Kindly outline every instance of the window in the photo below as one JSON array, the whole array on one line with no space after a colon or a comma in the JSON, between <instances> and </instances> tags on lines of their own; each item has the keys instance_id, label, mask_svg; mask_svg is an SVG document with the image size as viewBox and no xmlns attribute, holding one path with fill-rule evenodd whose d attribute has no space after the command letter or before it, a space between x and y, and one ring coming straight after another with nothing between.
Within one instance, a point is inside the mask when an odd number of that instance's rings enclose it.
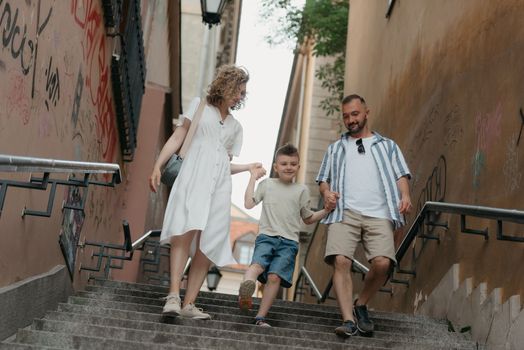
<instances>
[{"instance_id":1,"label":"window","mask_svg":"<svg viewBox=\"0 0 524 350\"><path fill-rule=\"evenodd\" d=\"M254 246L243 242L238 246L238 251L239 255L238 260L239 264L250 265L254 250Z\"/></svg>"}]
</instances>

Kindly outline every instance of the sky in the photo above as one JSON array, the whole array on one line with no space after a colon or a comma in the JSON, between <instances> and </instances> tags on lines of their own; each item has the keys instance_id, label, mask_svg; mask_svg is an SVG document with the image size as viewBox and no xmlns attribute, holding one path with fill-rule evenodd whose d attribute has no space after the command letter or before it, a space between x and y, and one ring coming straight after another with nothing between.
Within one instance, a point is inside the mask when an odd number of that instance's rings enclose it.
<instances>
[{"instance_id":1,"label":"sky","mask_svg":"<svg viewBox=\"0 0 524 350\"><path fill-rule=\"evenodd\" d=\"M271 168L274 150L283 110L293 59L292 50L284 45L272 47L265 41L264 36L268 31L267 23L262 23L259 19L260 1L245 0L242 9L236 63L247 68L250 74L250 80L247 86L248 95L244 108L234 112L234 116L243 125L243 145L240 157L234 158L233 163L250 163L256 161L261 162L267 171L267 177ZM250 210L243 208L245 189L249 180L249 172L233 175L233 184L232 203L256 219L260 218L261 204Z\"/></svg>"}]
</instances>

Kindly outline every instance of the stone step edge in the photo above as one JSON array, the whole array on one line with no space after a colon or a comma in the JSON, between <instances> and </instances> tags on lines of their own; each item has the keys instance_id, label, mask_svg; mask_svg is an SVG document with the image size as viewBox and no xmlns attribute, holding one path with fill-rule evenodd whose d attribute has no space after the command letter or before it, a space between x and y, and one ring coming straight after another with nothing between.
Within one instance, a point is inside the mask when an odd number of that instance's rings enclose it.
<instances>
[{"instance_id":1,"label":"stone step edge","mask_svg":"<svg viewBox=\"0 0 524 350\"><path fill-rule=\"evenodd\" d=\"M187 341L199 339L204 339L216 344L226 347L229 346L223 343L238 344L243 344L247 350L251 346L265 346L266 343L254 341L241 340L237 340L233 338L226 338L194 335L175 332L155 331L106 326L102 326L90 324L87 325L79 322L69 322L40 319L36 319L33 324L37 327L45 327L44 322L56 326L57 330L50 331L58 334L88 336L92 336L91 334L75 333L68 333L67 327L71 326L74 328L78 327L83 330L90 329L94 331L99 330L119 332L120 331L133 333L138 335L143 334L155 334L155 336L166 335L164 336L181 338ZM277 344L271 344L271 348L286 349L315 349L313 348L298 346L293 346ZM105 339L126 340L122 338L109 338L109 336L99 336L99 338ZM163 343L156 343L148 341L144 341L140 343L155 344L165 344ZM42 329L34 329L38 331ZM126 336L124 334L119 336Z\"/></svg>"},{"instance_id":2,"label":"stone step edge","mask_svg":"<svg viewBox=\"0 0 524 350\"><path fill-rule=\"evenodd\" d=\"M408 337L410 339L405 339L398 341L404 343L417 341L415 339L421 339L434 340L441 339L444 335L448 341L455 343L458 345L466 345L470 344L470 341L458 338L452 335L453 334L448 332L441 334L426 334L425 336L409 335L404 335L404 337ZM387 336L398 336L403 333L399 333L380 331L375 331L375 339L382 341L388 341L389 337ZM280 329L285 329L295 331L316 333L325 334L330 334L327 332L315 332L310 330L297 328L290 326L278 327ZM101 308L104 309L111 309L115 310L136 313L134 312L155 315L160 315L158 314L131 310L108 308ZM249 322L241 323L229 321L215 320L210 321L234 323L233 324L251 325ZM243 318L252 319L251 317L247 316L235 315ZM299 322L287 321L288 324L299 324ZM319 325L323 328L329 328L332 326L324 325ZM84 306L88 306L81 304L74 304L72 305ZM268 318L268 322L271 322L272 318ZM227 317L230 314L221 314ZM424 340L423 344L428 344ZM214 313L219 314L221 313Z\"/></svg>"},{"instance_id":3,"label":"stone step edge","mask_svg":"<svg viewBox=\"0 0 524 350\"><path fill-rule=\"evenodd\" d=\"M213 329L219 333L215 336L209 336L212 338L245 341L250 343L267 344L282 346L289 346L286 340L291 338L296 342L303 343L294 347L308 347L303 342L309 342L313 345L319 346L322 345L332 348L343 347L349 344L339 339L333 334L332 338L328 340L312 339L308 339L278 335L268 333L248 332L241 332L246 336L252 336L258 340L235 339L235 334L240 332L232 330L219 329L211 327L205 327ZM87 326L106 327L122 329L132 331L140 331L160 333L165 333L173 335L186 335L190 336L201 337L201 335L191 333L187 330L192 329L202 330L202 328L194 326L175 324L163 324L163 329L151 329L144 325L148 324L154 327L158 323L143 321L136 321L137 324L131 327L119 326L110 326L102 321L101 323L90 323L89 320L78 318L82 321L70 321L45 318L38 321L49 321L57 323L72 323ZM379 340L375 339L370 342L375 344L366 345L369 338L359 337L351 339L351 343L360 346L377 346L377 343L383 343L388 341ZM115 320L114 318L106 317L98 317L107 321ZM399 345L405 344L406 342L397 341ZM138 326L145 326L143 329ZM358 339L357 343L354 339Z\"/></svg>"},{"instance_id":4,"label":"stone step edge","mask_svg":"<svg viewBox=\"0 0 524 350\"><path fill-rule=\"evenodd\" d=\"M150 343L140 342L136 342L121 340L110 339L101 337L80 335L71 334L63 333L59 333L67 337L71 340L71 338L75 337L87 340L91 343L97 342L104 343L105 341L114 342L126 345L155 345L156 348L165 349L174 349L187 350L200 349L195 347L173 346L166 344ZM39 330L31 329L22 329L18 331L22 337L32 336L32 335L40 337L42 336L47 337L54 339L57 333L55 332ZM21 344L35 345L42 346L38 343L26 343L18 343ZM57 348L62 350L65 348ZM131 347L132 349L137 348L135 347ZM50 348L56 348L55 346Z\"/></svg>"},{"instance_id":5,"label":"stone step edge","mask_svg":"<svg viewBox=\"0 0 524 350\"><path fill-rule=\"evenodd\" d=\"M120 301L101 298L97 298L97 296L108 296L113 295L119 297L125 298L127 297L117 294L101 294L90 292L78 292L72 297L78 297L87 299L126 303L129 304L139 305L156 308L157 307L163 307L159 305L139 303L140 300L152 300L159 301L159 299L146 298L142 297L135 297L131 296L126 298L132 298L132 301ZM436 325L432 323L414 322L409 319L404 319L400 320L396 319L390 319L371 316L375 323L388 322L397 322L407 328L420 328L421 326L427 328L439 328L443 331L447 331L447 325ZM239 314L240 310L236 307L226 306L214 303L201 303L197 298L197 306L202 307L206 310L206 306L214 308L221 308L231 311L227 314ZM270 314L282 316L292 314L295 316L301 316L317 319L329 321L341 321L340 314L335 318L318 316L294 314L290 313L271 311ZM321 322L317 322L313 324L324 324ZM283 319L282 317L276 319Z\"/></svg>"},{"instance_id":6,"label":"stone step edge","mask_svg":"<svg viewBox=\"0 0 524 350\"><path fill-rule=\"evenodd\" d=\"M4 342L0 342L0 350L9 349L21 349L21 350L25 349L46 350L63 350L63 348L53 347L44 346L35 344L29 344L19 343L8 341L2 341Z\"/></svg>"},{"instance_id":7,"label":"stone step edge","mask_svg":"<svg viewBox=\"0 0 524 350\"><path fill-rule=\"evenodd\" d=\"M432 325L434 324L438 326L448 328L447 322L431 318L421 315L415 315L399 313L392 313L373 310L369 310L371 318L385 319L393 321L406 321L414 323L427 323ZM93 293L119 295L126 296L130 296L139 298L152 299L158 300L165 296L165 294L148 291L138 291L140 292L149 293L158 295L158 299L154 297L141 296L133 296L125 293L125 292L133 292L138 290L97 286L89 286L97 289L95 290L85 290L88 292ZM341 317L338 307L328 306L313 304L303 304L311 307L305 307L299 309L315 312L330 314L339 318ZM290 306L288 301L276 300L273 306L282 308L295 309L292 304ZM236 302L237 295L231 295L233 298L208 298L204 296L197 297L197 299L216 300L226 300L232 302ZM260 298L253 298L254 305L259 305L261 300ZM124 291L124 293L112 293L114 290ZM229 296L230 295L222 294L221 295ZM281 303L283 302L287 303L284 305ZM181 292L181 296L185 295Z\"/></svg>"},{"instance_id":8,"label":"stone step edge","mask_svg":"<svg viewBox=\"0 0 524 350\"><path fill-rule=\"evenodd\" d=\"M98 279L91 282L90 286L103 286L107 283L121 285L142 287L133 289L129 288L115 288L119 289L143 291L151 291L151 288L156 289L161 289L164 295L168 295L169 288L164 286L155 285L113 280ZM425 315L418 315L399 313L370 309L371 313L390 315L405 315L408 317L412 317L421 320L442 324L447 326L446 320L432 318ZM337 306L322 304L313 304L291 301L277 300L278 303L290 305L290 307L307 308L324 308L333 309L335 313L339 310ZM200 291L199 294L204 295L210 294L213 295L217 295L236 297L234 294L227 294L204 291ZM114 288L113 286L108 288ZM160 293L159 291L154 293ZM95 283L102 283L98 284Z\"/></svg>"}]
</instances>

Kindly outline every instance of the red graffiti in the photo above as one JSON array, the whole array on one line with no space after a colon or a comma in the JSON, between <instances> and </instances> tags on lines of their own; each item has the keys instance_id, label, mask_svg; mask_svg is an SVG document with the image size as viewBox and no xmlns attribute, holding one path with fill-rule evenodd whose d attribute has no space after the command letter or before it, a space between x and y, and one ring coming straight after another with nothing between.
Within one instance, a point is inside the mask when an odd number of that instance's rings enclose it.
<instances>
[{"instance_id":1,"label":"red graffiti","mask_svg":"<svg viewBox=\"0 0 524 350\"><path fill-rule=\"evenodd\" d=\"M492 113L478 113L475 119L475 123L477 135L477 150L479 151L486 152L493 147L499 139L501 131L502 109L502 105L500 102Z\"/></svg>"},{"instance_id":2,"label":"red graffiti","mask_svg":"<svg viewBox=\"0 0 524 350\"><path fill-rule=\"evenodd\" d=\"M30 115L31 105L29 97L29 92L27 92L24 82L24 76L19 74L14 71L10 71L10 80L9 85L11 88L7 96L7 112L9 116L16 115L20 117L23 125L27 125L30 119Z\"/></svg>"},{"instance_id":3,"label":"red graffiti","mask_svg":"<svg viewBox=\"0 0 524 350\"><path fill-rule=\"evenodd\" d=\"M117 135L115 125L115 115L110 85L110 70L109 61L106 52L106 47L105 32L101 10L96 6L98 2L90 0L72 0L71 5L71 12L75 21L84 31L84 35L82 43L84 62L86 63L85 80L85 85L89 92L92 105L96 108L97 132L98 141L102 149L103 160L109 162L113 161L117 140Z\"/></svg>"}]
</instances>

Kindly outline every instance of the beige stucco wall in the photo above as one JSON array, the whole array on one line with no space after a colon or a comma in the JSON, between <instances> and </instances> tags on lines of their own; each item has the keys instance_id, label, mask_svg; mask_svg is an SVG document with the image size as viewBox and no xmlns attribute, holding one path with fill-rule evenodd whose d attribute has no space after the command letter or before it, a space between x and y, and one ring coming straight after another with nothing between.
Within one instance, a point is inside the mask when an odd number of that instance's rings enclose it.
<instances>
[{"instance_id":1,"label":"beige stucco wall","mask_svg":"<svg viewBox=\"0 0 524 350\"><path fill-rule=\"evenodd\" d=\"M386 1L351 0L346 69L346 93L357 92L365 97L371 110L370 119L372 128L396 140L404 152L413 174L411 194L414 204L423 203L428 192L429 184L433 183L433 194L427 199L436 199L433 168L447 169L440 184L444 201L523 210L522 184L524 139L517 142L524 118L519 111L522 107L524 86L521 58L524 53L524 29L521 24L524 2L516 0L497 2L487 0L441 1L397 1L390 18L385 18ZM495 237L496 227L493 222L468 220L468 226L481 229L488 225L492 234L487 242L482 237L463 234L459 232L459 217L450 216L450 231L441 233L441 243L428 242L417 263L417 276L410 288L395 285L393 298L382 295L374 301L380 308L413 310L415 293L429 294L453 263L460 262L460 276L473 277L474 285L486 281L489 289L504 287L503 299L523 290L522 268L524 244L497 241ZM522 234L523 227L509 225L505 230L507 234ZM417 254L422 244L419 239L416 244Z\"/></svg>"}]
</instances>

